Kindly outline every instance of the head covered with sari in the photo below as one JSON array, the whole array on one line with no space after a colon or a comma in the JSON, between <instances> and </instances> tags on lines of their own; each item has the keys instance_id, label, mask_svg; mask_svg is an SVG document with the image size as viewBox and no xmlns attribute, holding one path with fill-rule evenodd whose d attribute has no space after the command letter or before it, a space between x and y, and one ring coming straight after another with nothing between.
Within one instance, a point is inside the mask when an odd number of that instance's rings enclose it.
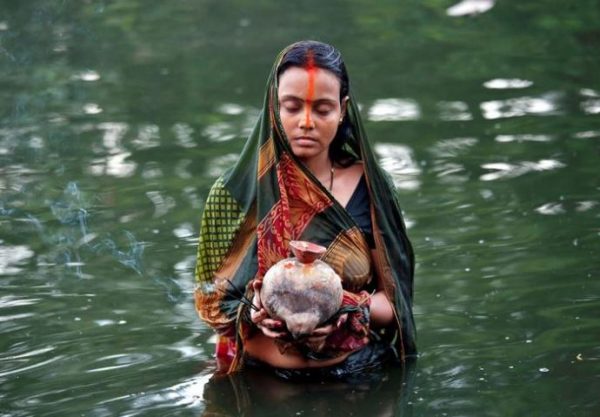
<instances>
[{"instance_id":1,"label":"head covered with sari","mask_svg":"<svg viewBox=\"0 0 600 417\"><path fill-rule=\"evenodd\" d=\"M243 348L244 319L249 307L247 301L252 289L248 284L253 280L260 280L271 266L289 256L289 243L293 240L310 241L329 248L322 258L341 276L352 276L357 267L355 260L366 254L370 264L366 271L373 274L394 308L395 324L387 333L395 345L400 358L415 353L415 329L412 312L414 258L394 188L390 180L379 166L364 130L358 108L349 88L348 76L340 54L333 46L313 41L303 41L288 46L278 55L269 77L261 114L236 164L215 182L207 198L202 218L196 269L196 307L201 318L220 334L237 340L238 357ZM304 67L308 58L318 67L332 72L340 81L340 100L349 95L345 116L329 149L329 158L338 165L347 166L357 162L362 162L370 200L373 244L369 245L353 218L292 152L279 116L278 77L291 66ZM346 289L357 291L350 279ZM235 370L240 361L235 361L230 371ZM375 250L372 261L369 246Z\"/></svg>"}]
</instances>

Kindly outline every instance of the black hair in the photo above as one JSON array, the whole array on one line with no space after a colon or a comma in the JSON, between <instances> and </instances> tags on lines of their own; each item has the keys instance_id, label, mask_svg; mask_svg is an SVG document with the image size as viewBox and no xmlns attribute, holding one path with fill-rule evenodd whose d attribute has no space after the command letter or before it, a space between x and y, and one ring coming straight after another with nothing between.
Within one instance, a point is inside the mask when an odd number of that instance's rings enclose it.
<instances>
[{"instance_id":1,"label":"black hair","mask_svg":"<svg viewBox=\"0 0 600 417\"><path fill-rule=\"evenodd\" d=\"M340 82L340 101L348 95L350 86L348 74L341 54L336 48L328 44L316 41L308 40L292 44L287 50L282 58L277 70L277 80L289 67L306 67L310 62L317 67L329 71L335 75ZM348 117L345 115L329 148L329 158L334 162L345 167L354 164L358 157L355 153L348 150L345 146L349 138L352 137L352 129Z\"/></svg>"}]
</instances>

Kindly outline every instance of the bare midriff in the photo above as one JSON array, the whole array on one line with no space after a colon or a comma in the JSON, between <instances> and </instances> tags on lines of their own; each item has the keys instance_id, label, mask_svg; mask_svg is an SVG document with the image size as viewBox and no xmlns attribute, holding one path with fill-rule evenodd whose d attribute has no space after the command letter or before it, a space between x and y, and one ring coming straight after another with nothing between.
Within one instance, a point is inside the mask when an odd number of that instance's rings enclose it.
<instances>
[{"instance_id":1,"label":"bare midriff","mask_svg":"<svg viewBox=\"0 0 600 417\"><path fill-rule=\"evenodd\" d=\"M288 351L284 355L280 352L278 347L275 342L275 339L269 338L260 332L244 342L244 349L246 354L251 357L274 367L292 369L310 368L319 367L325 367L335 365L344 361L352 352L345 353L340 356L326 360L316 360L308 359L297 353Z\"/></svg>"}]
</instances>

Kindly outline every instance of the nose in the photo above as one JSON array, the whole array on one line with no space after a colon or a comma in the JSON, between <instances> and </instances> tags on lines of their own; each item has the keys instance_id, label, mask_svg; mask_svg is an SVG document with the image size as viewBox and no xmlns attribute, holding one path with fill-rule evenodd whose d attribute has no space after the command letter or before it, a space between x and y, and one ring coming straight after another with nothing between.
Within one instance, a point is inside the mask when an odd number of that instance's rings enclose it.
<instances>
[{"instance_id":1,"label":"nose","mask_svg":"<svg viewBox=\"0 0 600 417\"><path fill-rule=\"evenodd\" d=\"M306 130L313 129L315 126L312 118L310 112L310 108L306 108L308 109L305 109L305 114L300 118L299 123L299 127L304 130Z\"/></svg>"}]
</instances>

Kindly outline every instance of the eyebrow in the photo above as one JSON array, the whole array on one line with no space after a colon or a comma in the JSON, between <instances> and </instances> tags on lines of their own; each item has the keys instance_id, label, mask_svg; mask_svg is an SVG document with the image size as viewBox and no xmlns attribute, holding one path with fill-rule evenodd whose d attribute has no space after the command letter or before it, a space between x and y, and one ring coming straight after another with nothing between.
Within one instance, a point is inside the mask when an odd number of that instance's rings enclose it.
<instances>
[{"instance_id":1,"label":"eyebrow","mask_svg":"<svg viewBox=\"0 0 600 417\"><path fill-rule=\"evenodd\" d=\"M285 95L278 101L283 102L292 100L295 101L299 101L304 102L305 100L297 96L288 94L289 95ZM326 98L320 98L322 99L312 100L313 103L318 104L333 104L337 103L337 101L332 99Z\"/></svg>"}]
</instances>

